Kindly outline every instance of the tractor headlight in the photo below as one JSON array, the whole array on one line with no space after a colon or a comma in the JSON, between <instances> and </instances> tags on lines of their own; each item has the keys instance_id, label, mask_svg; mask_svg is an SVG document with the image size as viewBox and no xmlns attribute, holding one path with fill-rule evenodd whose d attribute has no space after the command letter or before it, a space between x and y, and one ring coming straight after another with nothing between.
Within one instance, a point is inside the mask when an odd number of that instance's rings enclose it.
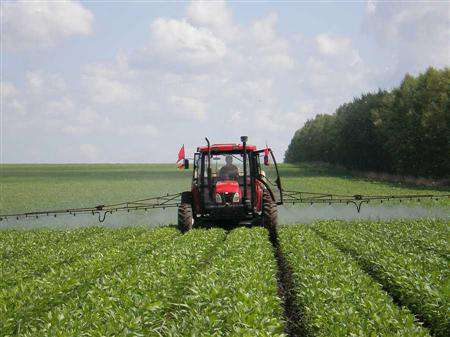
<instances>
[{"instance_id":1,"label":"tractor headlight","mask_svg":"<svg viewBox=\"0 0 450 337\"><path fill-rule=\"evenodd\" d=\"M234 193L233 197L232 201L233 199L233 203L239 203L240 200L239 193Z\"/></svg>"},{"instance_id":2,"label":"tractor headlight","mask_svg":"<svg viewBox=\"0 0 450 337\"><path fill-rule=\"evenodd\" d=\"M222 202L222 198L220 194L218 193L216 193L215 200L216 198L216 203L221 204Z\"/></svg>"}]
</instances>

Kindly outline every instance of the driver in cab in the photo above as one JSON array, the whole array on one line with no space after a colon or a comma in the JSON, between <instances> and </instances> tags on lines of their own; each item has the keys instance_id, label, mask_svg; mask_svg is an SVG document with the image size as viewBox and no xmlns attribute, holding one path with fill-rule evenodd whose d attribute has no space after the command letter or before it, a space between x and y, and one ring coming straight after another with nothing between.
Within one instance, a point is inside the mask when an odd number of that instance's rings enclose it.
<instances>
[{"instance_id":1,"label":"driver in cab","mask_svg":"<svg viewBox=\"0 0 450 337\"><path fill-rule=\"evenodd\" d=\"M239 172L237 167L233 164L232 165L233 160L233 156L228 154L225 158L226 165L225 165L221 168L219 172L219 176L221 180L235 180L238 178Z\"/></svg>"}]
</instances>

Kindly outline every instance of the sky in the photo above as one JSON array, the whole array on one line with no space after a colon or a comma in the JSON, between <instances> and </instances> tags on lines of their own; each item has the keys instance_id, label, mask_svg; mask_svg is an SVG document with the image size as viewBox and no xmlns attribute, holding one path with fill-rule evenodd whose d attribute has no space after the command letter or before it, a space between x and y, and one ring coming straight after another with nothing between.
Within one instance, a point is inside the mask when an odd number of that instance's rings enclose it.
<instances>
[{"instance_id":1,"label":"sky","mask_svg":"<svg viewBox=\"0 0 450 337\"><path fill-rule=\"evenodd\" d=\"M364 93L397 86L406 73L417 74L431 66L442 68L450 64L450 2L238 2L211 1L207 2L62 1L1 1L1 163L175 162L180 145L185 144L189 157L207 136L213 143L238 142L241 135L247 135L250 143L263 147L267 142L280 162L294 133L317 114L334 112L338 106Z\"/></svg>"}]
</instances>

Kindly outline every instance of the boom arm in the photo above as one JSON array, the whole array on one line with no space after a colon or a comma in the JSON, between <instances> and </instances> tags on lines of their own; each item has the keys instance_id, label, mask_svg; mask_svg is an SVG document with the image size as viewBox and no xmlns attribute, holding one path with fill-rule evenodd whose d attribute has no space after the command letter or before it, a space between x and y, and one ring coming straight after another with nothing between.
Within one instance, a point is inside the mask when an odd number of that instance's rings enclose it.
<instances>
[{"instance_id":1,"label":"boom arm","mask_svg":"<svg viewBox=\"0 0 450 337\"><path fill-rule=\"evenodd\" d=\"M175 194L169 194L162 196L155 197L113 204L103 205L98 205L93 207L79 208L62 209L38 211L0 215L0 221L9 218L15 218L18 220L22 218L37 218L40 216L51 216L64 215L64 214L76 216L78 214L86 214L97 215L100 222L104 221L107 214L111 214L118 211L145 210L160 208L164 209L167 207L178 207L180 203L180 197L181 193L177 193Z\"/></svg>"},{"instance_id":2,"label":"boom arm","mask_svg":"<svg viewBox=\"0 0 450 337\"><path fill-rule=\"evenodd\" d=\"M445 198L450 198L450 194L411 194L389 195L359 195L361 194L353 195L329 194L310 192L283 190L285 196L284 201L285 204L299 204L297 203L312 204L318 203L327 204L354 204L356 207L359 214L363 203L368 203L372 201L383 203L383 201L398 200L400 203L403 200L415 200L420 201L423 199L439 200Z\"/></svg>"}]
</instances>

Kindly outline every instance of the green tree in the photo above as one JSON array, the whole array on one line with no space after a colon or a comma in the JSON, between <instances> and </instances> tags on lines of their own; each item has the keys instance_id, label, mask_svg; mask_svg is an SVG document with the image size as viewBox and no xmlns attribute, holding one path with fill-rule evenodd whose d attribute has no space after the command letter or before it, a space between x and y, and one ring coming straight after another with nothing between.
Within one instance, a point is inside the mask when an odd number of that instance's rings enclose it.
<instances>
[{"instance_id":1,"label":"green tree","mask_svg":"<svg viewBox=\"0 0 450 337\"><path fill-rule=\"evenodd\" d=\"M333 115L317 115L314 119L307 121L301 129L297 130L285 154L285 161L293 163L304 161L321 161L340 164L352 169L382 171L408 175L438 177L449 177L450 170L450 68L439 70L429 67L426 72L415 77L407 74L399 86L389 92L380 90L376 93L368 93L340 106Z\"/></svg>"}]
</instances>

